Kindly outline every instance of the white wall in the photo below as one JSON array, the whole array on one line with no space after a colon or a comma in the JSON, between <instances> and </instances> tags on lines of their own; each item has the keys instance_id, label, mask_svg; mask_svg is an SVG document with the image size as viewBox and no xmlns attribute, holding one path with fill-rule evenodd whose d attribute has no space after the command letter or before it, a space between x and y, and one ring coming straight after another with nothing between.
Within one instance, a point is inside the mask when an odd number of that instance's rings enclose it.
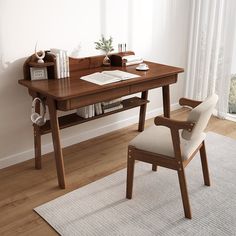
<instances>
[{"instance_id":1,"label":"white wall","mask_svg":"<svg viewBox=\"0 0 236 236\"><path fill-rule=\"evenodd\" d=\"M128 48L147 59L158 62L182 67L186 66L189 13L189 0L183 0L85 0L43 0L39 1L25 0L18 1L10 0L0 0L0 105L1 109L0 122L0 168L33 157L33 138L30 118L31 106L31 100L26 89L17 84L18 79L23 79L22 66L25 58L33 53L36 41L38 41L39 49L60 48L66 49L75 56L85 56L99 54L94 48L94 41L98 40L101 34L114 37L114 46L121 42L127 42ZM64 130L61 133L63 146L69 145L94 136L137 122L138 108L127 112L121 113ZM157 89L150 92L150 97L151 102L148 107L149 118L159 112L162 105L161 90ZM171 86L171 101L174 105L183 94L184 75L181 75L178 84ZM44 153L51 150L51 136L43 136Z\"/></svg>"}]
</instances>

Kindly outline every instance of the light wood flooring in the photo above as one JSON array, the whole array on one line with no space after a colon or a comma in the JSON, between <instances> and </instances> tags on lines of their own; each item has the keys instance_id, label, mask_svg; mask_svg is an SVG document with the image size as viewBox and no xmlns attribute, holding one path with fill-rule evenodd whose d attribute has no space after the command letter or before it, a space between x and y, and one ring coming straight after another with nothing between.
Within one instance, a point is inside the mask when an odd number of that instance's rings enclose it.
<instances>
[{"instance_id":1,"label":"light wood flooring","mask_svg":"<svg viewBox=\"0 0 236 236\"><path fill-rule=\"evenodd\" d=\"M0 235L57 235L57 233L42 219L33 211L33 208L67 193L80 187L112 173L126 167L126 159L127 145L131 139L137 135L137 124L130 127L118 130L113 132L69 147L63 150L65 161L66 178L67 186L66 190L62 190L57 187L57 180L54 160L52 153L48 154L43 157L43 166L42 170L34 170L34 159L0 170ZM217 119L213 117L210 122L207 129L226 136L236 139L236 123L230 121ZM171 117L177 119L184 120L188 113L188 109L181 109L172 113ZM146 128L154 123L152 119L146 121Z\"/></svg>"}]
</instances>

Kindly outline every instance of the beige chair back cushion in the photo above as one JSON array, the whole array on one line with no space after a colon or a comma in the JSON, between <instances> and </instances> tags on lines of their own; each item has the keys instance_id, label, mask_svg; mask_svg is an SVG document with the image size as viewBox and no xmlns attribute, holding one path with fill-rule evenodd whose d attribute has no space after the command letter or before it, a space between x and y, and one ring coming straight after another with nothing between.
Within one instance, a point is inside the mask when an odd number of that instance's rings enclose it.
<instances>
[{"instance_id":1,"label":"beige chair back cushion","mask_svg":"<svg viewBox=\"0 0 236 236\"><path fill-rule=\"evenodd\" d=\"M193 109L192 110L189 115L187 120L195 123L195 125L192 131L190 132L186 130L183 130L182 133L182 138L189 140L194 139L200 136L206 127L215 107L216 104L218 100L218 97L215 93L204 100L203 102Z\"/></svg>"}]
</instances>

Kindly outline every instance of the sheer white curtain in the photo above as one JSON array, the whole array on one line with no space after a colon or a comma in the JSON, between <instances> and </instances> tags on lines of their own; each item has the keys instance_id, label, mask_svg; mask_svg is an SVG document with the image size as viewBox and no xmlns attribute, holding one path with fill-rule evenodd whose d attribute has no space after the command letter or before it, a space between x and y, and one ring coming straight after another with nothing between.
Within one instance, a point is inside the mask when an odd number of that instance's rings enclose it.
<instances>
[{"instance_id":1,"label":"sheer white curtain","mask_svg":"<svg viewBox=\"0 0 236 236\"><path fill-rule=\"evenodd\" d=\"M228 99L232 56L234 37L234 32L236 21L235 15L236 5L236 0L193 0L191 5L192 11L191 15L190 30L189 49L188 62L186 74L186 89L185 94L187 97L200 100L215 92L219 95L219 100L217 109L219 117L225 118L228 107Z\"/></svg>"}]
</instances>

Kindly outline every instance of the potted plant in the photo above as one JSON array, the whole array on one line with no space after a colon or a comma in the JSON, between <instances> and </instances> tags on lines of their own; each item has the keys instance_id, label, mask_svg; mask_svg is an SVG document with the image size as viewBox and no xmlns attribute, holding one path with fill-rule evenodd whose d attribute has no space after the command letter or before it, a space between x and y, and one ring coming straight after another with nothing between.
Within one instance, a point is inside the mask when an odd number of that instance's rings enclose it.
<instances>
[{"instance_id":1,"label":"potted plant","mask_svg":"<svg viewBox=\"0 0 236 236\"><path fill-rule=\"evenodd\" d=\"M95 47L97 50L101 50L104 51L106 56L105 57L103 61L103 65L108 66L110 66L111 62L108 56L109 53L114 50L114 49L112 45L113 40L111 36L109 39L104 39L106 38L102 35L100 40L97 42L95 42Z\"/></svg>"}]
</instances>

